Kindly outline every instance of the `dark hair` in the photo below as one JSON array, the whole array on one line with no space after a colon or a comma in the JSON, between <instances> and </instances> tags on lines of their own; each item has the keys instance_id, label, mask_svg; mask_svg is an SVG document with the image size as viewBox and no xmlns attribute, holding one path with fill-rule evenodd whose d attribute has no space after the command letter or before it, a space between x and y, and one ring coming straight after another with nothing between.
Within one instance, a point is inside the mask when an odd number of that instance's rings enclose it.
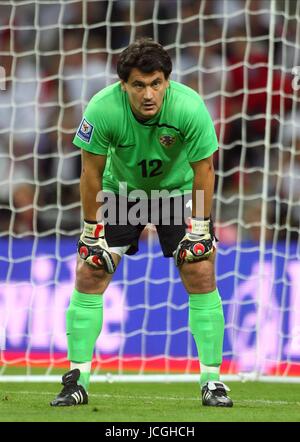
<instances>
[{"instance_id":1,"label":"dark hair","mask_svg":"<svg viewBox=\"0 0 300 442\"><path fill-rule=\"evenodd\" d=\"M141 38L131 44L120 54L117 65L117 72L120 79L127 82L132 69L136 68L145 73L150 73L156 71L162 71L167 80L172 70L172 61L167 51L163 47L163 46L149 38Z\"/></svg>"}]
</instances>

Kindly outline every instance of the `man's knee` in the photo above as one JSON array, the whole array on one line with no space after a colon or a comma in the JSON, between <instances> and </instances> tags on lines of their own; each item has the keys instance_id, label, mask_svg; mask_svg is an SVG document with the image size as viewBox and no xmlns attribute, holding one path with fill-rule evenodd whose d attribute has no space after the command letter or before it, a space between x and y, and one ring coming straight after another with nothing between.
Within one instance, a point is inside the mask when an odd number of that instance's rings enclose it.
<instances>
[{"instance_id":1,"label":"man's knee","mask_svg":"<svg viewBox=\"0 0 300 442\"><path fill-rule=\"evenodd\" d=\"M83 261L84 260L79 259L77 263L76 272L76 288L79 292L86 293L103 293L107 286L111 278L103 269L97 269L92 267Z\"/></svg>"},{"instance_id":2,"label":"man's knee","mask_svg":"<svg viewBox=\"0 0 300 442\"><path fill-rule=\"evenodd\" d=\"M205 260L192 263L184 263L181 268L180 274L184 285L188 293L208 293L216 289L216 285L214 263L209 260Z\"/></svg>"}]
</instances>

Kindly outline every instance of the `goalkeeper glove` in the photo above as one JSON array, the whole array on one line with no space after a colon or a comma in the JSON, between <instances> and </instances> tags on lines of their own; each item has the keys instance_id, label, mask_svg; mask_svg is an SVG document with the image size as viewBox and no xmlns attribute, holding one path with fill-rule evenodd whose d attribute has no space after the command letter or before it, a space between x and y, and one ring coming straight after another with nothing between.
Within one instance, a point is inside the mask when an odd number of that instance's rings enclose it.
<instances>
[{"instance_id":1,"label":"goalkeeper glove","mask_svg":"<svg viewBox=\"0 0 300 442\"><path fill-rule=\"evenodd\" d=\"M78 242L77 248L80 258L84 260L88 264L96 268L104 268L105 271L110 274L115 273L116 267L106 241L104 237L104 224L95 222L93 223L84 221L84 228L82 233Z\"/></svg>"},{"instance_id":2,"label":"goalkeeper glove","mask_svg":"<svg viewBox=\"0 0 300 442\"><path fill-rule=\"evenodd\" d=\"M193 262L205 259L209 257L213 253L214 249L213 240L214 236L212 232L211 219L202 220L195 218L191 218L190 223L186 234L180 242L176 250L174 255L175 261L176 266L180 266L184 262Z\"/></svg>"}]
</instances>

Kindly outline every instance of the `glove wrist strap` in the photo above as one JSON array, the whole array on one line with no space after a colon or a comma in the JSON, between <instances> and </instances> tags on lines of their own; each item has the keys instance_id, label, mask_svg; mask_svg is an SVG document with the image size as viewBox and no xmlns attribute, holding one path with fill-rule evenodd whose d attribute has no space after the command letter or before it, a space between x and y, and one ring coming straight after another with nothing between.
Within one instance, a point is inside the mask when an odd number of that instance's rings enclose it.
<instances>
[{"instance_id":1,"label":"glove wrist strap","mask_svg":"<svg viewBox=\"0 0 300 442\"><path fill-rule=\"evenodd\" d=\"M208 219L206 220L194 218L190 218L189 221L187 232L188 233L196 235L205 235L210 234L210 220Z\"/></svg>"},{"instance_id":2,"label":"glove wrist strap","mask_svg":"<svg viewBox=\"0 0 300 442\"><path fill-rule=\"evenodd\" d=\"M84 220L84 222L83 235L88 238L91 238L96 240L99 238L103 238L104 236L105 229L104 228L104 223L102 222L98 222L100 223L94 222L92 223Z\"/></svg>"}]
</instances>

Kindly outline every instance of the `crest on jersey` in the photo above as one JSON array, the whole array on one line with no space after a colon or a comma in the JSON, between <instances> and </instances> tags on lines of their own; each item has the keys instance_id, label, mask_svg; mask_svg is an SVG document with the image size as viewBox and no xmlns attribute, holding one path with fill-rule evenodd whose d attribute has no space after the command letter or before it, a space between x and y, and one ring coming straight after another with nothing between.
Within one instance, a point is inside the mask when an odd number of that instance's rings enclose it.
<instances>
[{"instance_id":1,"label":"crest on jersey","mask_svg":"<svg viewBox=\"0 0 300 442\"><path fill-rule=\"evenodd\" d=\"M160 143L165 147L167 147L167 148L171 146L175 143L176 139L176 137L172 135L161 135L159 139Z\"/></svg>"},{"instance_id":2,"label":"crest on jersey","mask_svg":"<svg viewBox=\"0 0 300 442\"><path fill-rule=\"evenodd\" d=\"M87 143L91 143L90 142L94 128L94 126L90 123L84 118L83 118L77 131L77 136Z\"/></svg>"}]
</instances>

